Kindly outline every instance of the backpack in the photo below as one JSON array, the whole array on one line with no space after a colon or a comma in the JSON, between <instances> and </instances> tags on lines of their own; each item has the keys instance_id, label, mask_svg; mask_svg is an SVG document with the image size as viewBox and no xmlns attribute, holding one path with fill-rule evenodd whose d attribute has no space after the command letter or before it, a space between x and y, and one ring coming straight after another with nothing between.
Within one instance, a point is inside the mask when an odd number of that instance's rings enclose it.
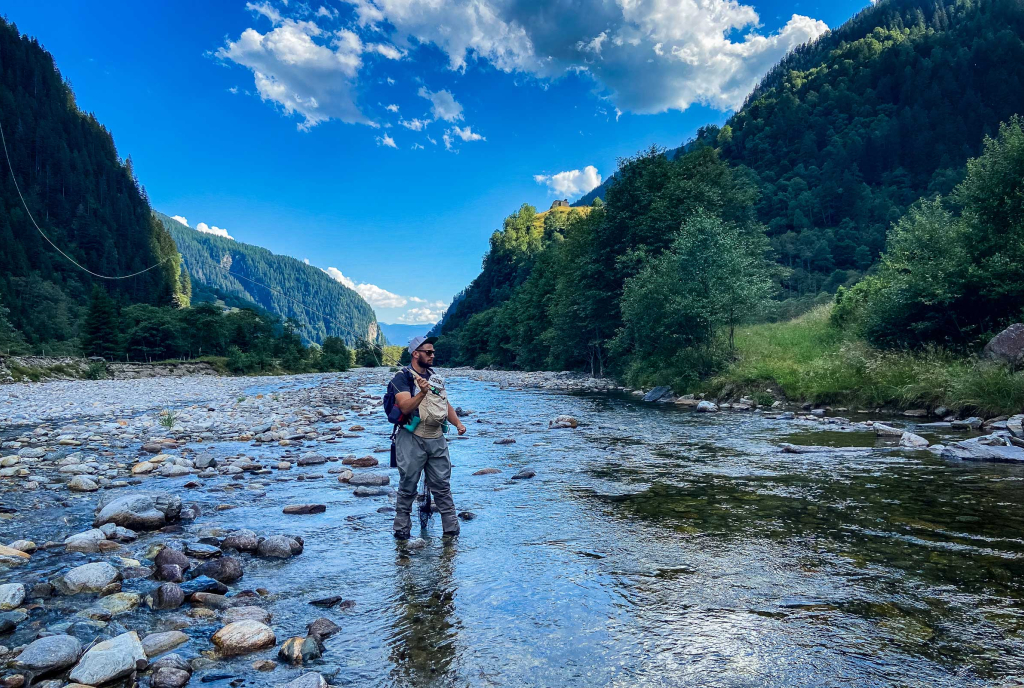
<instances>
[{"instance_id":1,"label":"backpack","mask_svg":"<svg viewBox=\"0 0 1024 688\"><path fill-rule=\"evenodd\" d=\"M383 403L383 408L389 422L394 425L397 426L406 424L409 420L402 412L396 401L397 390L394 388L393 380L388 383L386 392L382 399ZM403 367L402 372L407 376L412 394L416 389L416 384L415 379L409 367Z\"/></svg>"}]
</instances>

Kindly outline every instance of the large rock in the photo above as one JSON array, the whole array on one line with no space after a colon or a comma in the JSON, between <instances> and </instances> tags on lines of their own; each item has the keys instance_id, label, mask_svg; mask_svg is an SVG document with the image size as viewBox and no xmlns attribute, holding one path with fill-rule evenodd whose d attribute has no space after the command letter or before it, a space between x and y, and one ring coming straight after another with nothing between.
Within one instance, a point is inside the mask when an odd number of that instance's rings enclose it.
<instances>
[{"instance_id":1,"label":"large rock","mask_svg":"<svg viewBox=\"0 0 1024 688\"><path fill-rule=\"evenodd\" d=\"M95 645L84 654L79 662L70 673L69 677L72 681L91 686L98 686L130 674L146 666L147 660L143 647L136 633L132 631Z\"/></svg>"},{"instance_id":2,"label":"large rock","mask_svg":"<svg viewBox=\"0 0 1024 688\"><path fill-rule=\"evenodd\" d=\"M23 584L8 584L0 585L0 610L7 611L15 609L21 605L25 598L25 588Z\"/></svg>"},{"instance_id":3,"label":"large rock","mask_svg":"<svg viewBox=\"0 0 1024 688\"><path fill-rule=\"evenodd\" d=\"M171 667L162 667L153 672L150 684L151 688L182 688L188 684L191 678L191 673L182 669Z\"/></svg>"},{"instance_id":4,"label":"large rock","mask_svg":"<svg viewBox=\"0 0 1024 688\"><path fill-rule=\"evenodd\" d=\"M940 454L941 458L974 461L1004 463L1013 463L1024 462L1024 449L1013 445L1008 442L993 443L992 436L985 436L954 443L947 445Z\"/></svg>"},{"instance_id":5,"label":"large rock","mask_svg":"<svg viewBox=\"0 0 1024 688\"><path fill-rule=\"evenodd\" d=\"M276 644L276 638L272 629L267 625L255 620L241 620L226 625L213 635L212 641L222 655L229 656L249 653L270 647Z\"/></svg>"},{"instance_id":6,"label":"large rock","mask_svg":"<svg viewBox=\"0 0 1024 688\"><path fill-rule=\"evenodd\" d=\"M189 635L177 630L172 631L153 633L146 636L142 641L142 646L147 657L151 659L159 655L169 651L189 641Z\"/></svg>"},{"instance_id":7,"label":"large rock","mask_svg":"<svg viewBox=\"0 0 1024 688\"><path fill-rule=\"evenodd\" d=\"M1024 361L1024 324L1016 323L1011 325L990 340L983 349L983 357L992 360L1003 362L1015 367L1020 366Z\"/></svg>"},{"instance_id":8,"label":"large rock","mask_svg":"<svg viewBox=\"0 0 1024 688\"><path fill-rule=\"evenodd\" d=\"M79 640L69 635L59 634L41 638L30 643L15 659L17 669L28 670L40 675L64 669L73 665L78 660L82 653L82 646Z\"/></svg>"},{"instance_id":9,"label":"large rock","mask_svg":"<svg viewBox=\"0 0 1024 688\"><path fill-rule=\"evenodd\" d=\"M183 502L179 496L166 493L153 492L124 495L112 494L104 497L99 501L94 526L110 523L135 530L151 530L160 528L179 519Z\"/></svg>"},{"instance_id":10,"label":"large rock","mask_svg":"<svg viewBox=\"0 0 1024 688\"><path fill-rule=\"evenodd\" d=\"M329 685L321 674L313 672L305 674L286 684L281 688L329 688Z\"/></svg>"},{"instance_id":11,"label":"large rock","mask_svg":"<svg viewBox=\"0 0 1024 688\"><path fill-rule=\"evenodd\" d=\"M85 492L94 492L98 490L99 486L95 481L83 475L77 475L68 482L68 489L72 491Z\"/></svg>"},{"instance_id":12,"label":"large rock","mask_svg":"<svg viewBox=\"0 0 1024 688\"><path fill-rule=\"evenodd\" d=\"M348 480L348 484L356 486L381 486L390 484L390 476L382 474L359 474L352 477Z\"/></svg>"},{"instance_id":13,"label":"large rock","mask_svg":"<svg viewBox=\"0 0 1024 688\"><path fill-rule=\"evenodd\" d=\"M1012 416L1006 421L1008 429L1014 437L1020 438L1024 438L1024 414L1017 414ZM15 546L13 542L11 546Z\"/></svg>"},{"instance_id":14,"label":"large rock","mask_svg":"<svg viewBox=\"0 0 1024 688\"><path fill-rule=\"evenodd\" d=\"M303 543L301 538L294 538L283 535L276 535L261 540L257 548L257 554L262 557L283 558L288 558L302 553L303 549Z\"/></svg>"},{"instance_id":15,"label":"large rock","mask_svg":"<svg viewBox=\"0 0 1024 688\"><path fill-rule=\"evenodd\" d=\"M183 604L185 598L185 594L180 586L175 583L164 583L146 597L146 603L151 609L160 610L175 609L179 607Z\"/></svg>"},{"instance_id":16,"label":"large rock","mask_svg":"<svg viewBox=\"0 0 1024 688\"><path fill-rule=\"evenodd\" d=\"M708 401L700 401L695 408L696 412L703 413L713 413L719 410L717 406L713 403Z\"/></svg>"},{"instance_id":17,"label":"large rock","mask_svg":"<svg viewBox=\"0 0 1024 688\"><path fill-rule=\"evenodd\" d=\"M183 572L189 568L191 563L188 557L183 552L165 546L154 558L154 563L158 568L167 565L177 565Z\"/></svg>"},{"instance_id":18,"label":"large rock","mask_svg":"<svg viewBox=\"0 0 1024 688\"><path fill-rule=\"evenodd\" d=\"M252 552L257 549L259 542L257 534L253 531L245 529L241 529L233 532L224 538L221 544L221 548L232 548L241 552Z\"/></svg>"},{"instance_id":19,"label":"large rock","mask_svg":"<svg viewBox=\"0 0 1024 688\"><path fill-rule=\"evenodd\" d=\"M307 625L307 635L313 637L321 639L326 638L341 632L341 628L331 620L324 617L320 617Z\"/></svg>"},{"instance_id":20,"label":"large rock","mask_svg":"<svg viewBox=\"0 0 1024 688\"><path fill-rule=\"evenodd\" d=\"M671 393L671 388L668 386L658 386L647 393L642 400L646 402L654 402L658 401L667 395Z\"/></svg>"},{"instance_id":21,"label":"large rock","mask_svg":"<svg viewBox=\"0 0 1024 688\"><path fill-rule=\"evenodd\" d=\"M80 593L97 593L119 589L120 575L116 568L105 562L96 562L73 568L65 574L55 579L54 584L64 595L72 595Z\"/></svg>"},{"instance_id":22,"label":"large rock","mask_svg":"<svg viewBox=\"0 0 1024 688\"><path fill-rule=\"evenodd\" d=\"M903 432L899 443L901 447L912 448L924 448L928 447L929 443L926 439L916 434L909 432Z\"/></svg>"},{"instance_id":23,"label":"large rock","mask_svg":"<svg viewBox=\"0 0 1024 688\"><path fill-rule=\"evenodd\" d=\"M279 651L278 656L281 660L294 665L299 665L322 656L323 650L319 638L308 636L306 637L295 637L287 639L282 645Z\"/></svg>"},{"instance_id":24,"label":"large rock","mask_svg":"<svg viewBox=\"0 0 1024 688\"><path fill-rule=\"evenodd\" d=\"M207 576L222 583L231 583L240 579L243 575L242 561L235 557L225 556L206 562L198 567L195 572L197 576Z\"/></svg>"}]
</instances>

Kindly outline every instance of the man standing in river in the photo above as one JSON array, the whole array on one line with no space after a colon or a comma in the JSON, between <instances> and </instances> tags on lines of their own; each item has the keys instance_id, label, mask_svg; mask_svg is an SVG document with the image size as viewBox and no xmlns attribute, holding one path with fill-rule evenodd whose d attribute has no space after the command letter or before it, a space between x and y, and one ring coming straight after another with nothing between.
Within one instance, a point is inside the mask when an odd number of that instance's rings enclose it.
<instances>
[{"instance_id":1,"label":"man standing in river","mask_svg":"<svg viewBox=\"0 0 1024 688\"><path fill-rule=\"evenodd\" d=\"M467 431L448 401L444 380L432 371L435 337L420 337L412 338L408 346L412 359L411 365L399 371L389 383L395 393L395 402L405 416L411 419L409 423L399 428L395 439L397 463L400 475L393 535L400 540L409 540L411 527L411 512L421 472L425 471L427 483L441 517L444 537L458 536L460 528L450 487L451 467L448 445L443 431L446 422L455 426L461 436Z\"/></svg>"}]
</instances>

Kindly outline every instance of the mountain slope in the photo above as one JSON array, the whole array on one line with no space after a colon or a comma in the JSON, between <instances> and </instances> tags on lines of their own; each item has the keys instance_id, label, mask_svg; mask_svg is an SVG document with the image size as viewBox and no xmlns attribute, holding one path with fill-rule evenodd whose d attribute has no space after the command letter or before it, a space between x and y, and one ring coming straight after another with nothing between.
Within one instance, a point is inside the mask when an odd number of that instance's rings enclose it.
<instances>
[{"instance_id":1,"label":"mountain slope","mask_svg":"<svg viewBox=\"0 0 1024 688\"><path fill-rule=\"evenodd\" d=\"M154 214L176 243L195 288L200 285L249 301L285 319L291 318L301 324L300 333L307 340L321 344L326 336L339 336L352 346L366 339L380 344L382 338L373 310L356 292L337 282L321 270L289 256L277 255L264 248L196 231L161 213Z\"/></svg>"},{"instance_id":2,"label":"mountain slope","mask_svg":"<svg viewBox=\"0 0 1024 688\"><path fill-rule=\"evenodd\" d=\"M797 49L774 67L724 127L703 127L692 144L712 145L728 161L755 171L761 195L757 208L759 219L766 224L780 262L793 270L784 285L789 295L812 293L831 286L825 283L837 271L863 271L874 262L884 246L887 227L921 196L949 192L960 179L967 159L980 154L983 136L995 134L999 123L1024 110L1024 9L1018 1L884 0L813 43ZM587 205L596 195L604 198L614 177L576 202ZM669 159L685 149L669 151Z\"/></svg>"},{"instance_id":3,"label":"mountain slope","mask_svg":"<svg viewBox=\"0 0 1024 688\"><path fill-rule=\"evenodd\" d=\"M70 263L39 234L25 212L5 159L0 162L0 301L10 309L10 320L36 349L75 351L77 335L94 285L102 285L118 303L180 304L185 297L179 283L179 263L173 240L152 216L145 194L134 177L130 159L122 163L110 134L94 117L79 110L69 85L63 81L50 55L34 40L20 35L16 26L0 17L0 121L17 183L34 218L56 245L87 269L105 275L127 275L159 263L157 268L126 280L100 280Z\"/></svg>"}]
</instances>

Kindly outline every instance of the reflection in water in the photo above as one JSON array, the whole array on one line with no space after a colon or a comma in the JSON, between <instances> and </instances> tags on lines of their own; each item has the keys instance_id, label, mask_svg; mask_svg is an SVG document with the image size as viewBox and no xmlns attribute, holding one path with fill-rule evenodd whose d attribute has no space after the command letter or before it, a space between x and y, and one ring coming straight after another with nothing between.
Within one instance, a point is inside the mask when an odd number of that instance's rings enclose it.
<instances>
[{"instance_id":1,"label":"reflection in water","mask_svg":"<svg viewBox=\"0 0 1024 688\"><path fill-rule=\"evenodd\" d=\"M394 665L389 675L394 686L410 686L450 685L454 679L453 664L457 656L456 643L462 625L455 615L456 586L454 572L457 543L450 543L442 547L436 554L424 552L409 557L402 545L398 545L395 580L394 618L389 639L390 659Z\"/></svg>"}]
</instances>

